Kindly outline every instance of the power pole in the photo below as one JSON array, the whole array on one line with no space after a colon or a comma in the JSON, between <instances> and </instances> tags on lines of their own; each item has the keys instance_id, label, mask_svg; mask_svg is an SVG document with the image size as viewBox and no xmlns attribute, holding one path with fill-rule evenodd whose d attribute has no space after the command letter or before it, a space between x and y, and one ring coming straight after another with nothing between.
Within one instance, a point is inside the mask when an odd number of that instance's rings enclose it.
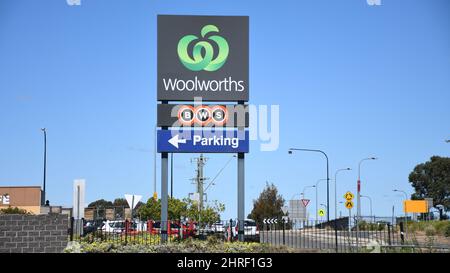
<instances>
[{"instance_id":1,"label":"power pole","mask_svg":"<svg viewBox=\"0 0 450 273\"><path fill-rule=\"evenodd\" d=\"M199 205L199 210L203 210L204 194L204 181L208 179L204 177L204 173L203 168L206 163L208 159L203 156L203 154L200 154L200 157L196 158L192 160L197 163L196 176L196 177L192 179L196 185L196 190L199 196L199 201L198 199Z\"/></svg>"}]
</instances>

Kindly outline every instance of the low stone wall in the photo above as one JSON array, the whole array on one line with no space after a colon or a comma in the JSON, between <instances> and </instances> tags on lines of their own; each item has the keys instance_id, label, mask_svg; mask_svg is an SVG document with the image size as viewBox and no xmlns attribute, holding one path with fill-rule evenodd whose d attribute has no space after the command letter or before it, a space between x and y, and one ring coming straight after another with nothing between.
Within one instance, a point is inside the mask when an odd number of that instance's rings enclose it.
<instances>
[{"instance_id":1,"label":"low stone wall","mask_svg":"<svg viewBox=\"0 0 450 273\"><path fill-rule=\"evenodd\" d=\"M57 253L62 252L67 245L68 241L68 236L69 220L67 215L59 214L31 215L20 215L16 214L12 215L4 214L0 216L0 253Z\"/></svg>"}]
</instances>

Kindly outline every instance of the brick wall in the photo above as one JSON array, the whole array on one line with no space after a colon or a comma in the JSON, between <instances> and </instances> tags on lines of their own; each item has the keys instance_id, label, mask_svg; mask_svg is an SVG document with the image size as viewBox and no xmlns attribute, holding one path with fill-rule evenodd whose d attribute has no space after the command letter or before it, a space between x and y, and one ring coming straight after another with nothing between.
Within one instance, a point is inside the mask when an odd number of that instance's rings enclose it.
<instances>
[{"instance_id":1,"label":"brick wall","mask_svg":"<svg viewBox=\"0 0 450 273\"><path fill-rule=\"evenodd\" d=\"M67 215L57 214L35 215L9 215L0 215L0 253L55 253L62 252L67 245L68 241L68 230L69 220Z\"/></svg>"}]
</instances>

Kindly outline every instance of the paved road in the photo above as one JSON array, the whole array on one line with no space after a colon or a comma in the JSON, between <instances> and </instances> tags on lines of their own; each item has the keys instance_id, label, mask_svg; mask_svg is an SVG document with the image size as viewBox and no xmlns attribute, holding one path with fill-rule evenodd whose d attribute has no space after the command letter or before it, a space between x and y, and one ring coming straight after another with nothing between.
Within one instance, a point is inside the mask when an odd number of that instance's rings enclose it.
<instances>
[{"instance_id":1,"label":"paved road","mask_svg":"<svg viewBox=\"0 0 450 273\"><path fill-rule=\"evenodd\" d=\"M260 242L278 245L286 245L290 247L297 248L333 249L336 249L336 235L334 230L327 230L314 229L310 230L286 230L284 233L284 242L283 239L283 230L271 231L260 231ZM338 249L341 251L350 251L358 245L365 246L376 241L379 244L384 245L388 244L387 234L374 231L361 231L357 241L356 232L339 231L337 232L338 244Z\"/></svg>"}]
</instances>

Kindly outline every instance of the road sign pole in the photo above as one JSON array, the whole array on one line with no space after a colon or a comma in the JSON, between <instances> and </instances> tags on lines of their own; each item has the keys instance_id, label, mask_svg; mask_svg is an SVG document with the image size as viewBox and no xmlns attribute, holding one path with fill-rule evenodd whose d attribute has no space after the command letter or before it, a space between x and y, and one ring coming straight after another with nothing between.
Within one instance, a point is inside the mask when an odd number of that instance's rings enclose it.
<instances>
[{"instance_id":1,"label":"road sign pole","mask_svg":"<svg viewBox=\"0 0 450 273\"><path fill-rule=\"evenodd\" d=\"M239 225L238 230L238 237L239 241L244 241L244 232L245 210L245 163L245 154L243 153L238 153L238 208L238 221Z\"/></svg>"},{"instance_id":2,"label":"road sign pole","mask_svg":"<svg viewBox=\"0 0 450 273\"><path fill-rule=\"evenodd\" d=\"M348 225L348 229L350 233L351 231L351 209L349 209L349 214Z\"/></svg>"},{"instance_id":3,"label":"road sign pole","mask_svg":"<svg viewBox=\"0 0 450 273\"><path fill-rule=\"evenodd\" d=\"M134 202L135 195L133 194L132 198L131 211L130 220L133 221L133 216Z\"/></svg>"},{"instance_id":4,"label":"road sign pole","mask_svg":"<svg viewBox=\"0 0 450 273\"><path fill-rule=\"evenodd\" d=\"M161 153L161 241L162 243L166 242L167 238L167 232L168 210L168 153Z\"/></svg>"}]
</instances>

